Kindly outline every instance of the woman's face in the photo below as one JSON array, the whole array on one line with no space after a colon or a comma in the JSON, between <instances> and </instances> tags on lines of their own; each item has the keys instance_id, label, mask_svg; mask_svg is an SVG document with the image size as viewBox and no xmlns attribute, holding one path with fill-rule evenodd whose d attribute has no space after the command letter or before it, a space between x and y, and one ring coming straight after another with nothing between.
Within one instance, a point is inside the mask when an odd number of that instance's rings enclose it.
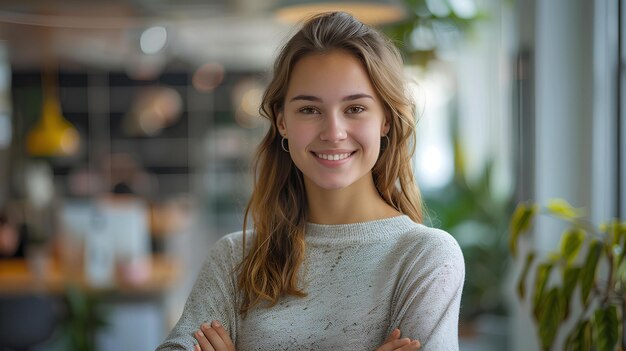
<instances>
[{"instance_id":1,"label":"woman's face","mask_svg":"<svg viewBox=\"0 0 626 351\"><path fill-rule=\"evenodd\" d=\"M278 115L277 121L280 133L288 140L288 146L291 158L303 174L307 189L314 187L330 190L346 188L371 175L371 171L378 158L380 150L380 139L389 131L389 124L385 114L383 104L376 92L362 63L354 56L344 51L337 50L322 54L311 54L300 59L293 68L288 86L283 109Z\"/></svg>"}]
</instances>

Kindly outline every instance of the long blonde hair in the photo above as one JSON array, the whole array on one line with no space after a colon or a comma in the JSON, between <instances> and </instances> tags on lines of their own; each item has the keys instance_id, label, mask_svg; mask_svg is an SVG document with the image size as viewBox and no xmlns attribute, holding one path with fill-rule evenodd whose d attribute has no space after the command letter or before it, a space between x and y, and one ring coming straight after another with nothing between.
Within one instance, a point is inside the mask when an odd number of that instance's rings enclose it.
<instances>
[{"instance_id":1,"label":"long blonde hair","mask_svg":"<svg viewBox=\"0 0 626 351\"><path fill-rule=\"evenodd\" d=\"M243 294L241 311L244 315L253 307L265 300L270 307L276 304L281 296L292 295L301 297L307 295L298 285L298 273L305 256L305 230L307 219L307 199L302 175L289 156L281 147L281 138L277 126L277 113L282 110L292 67L304 56L338 49L345 50L361 60L390 117L390 128L386 144L372 170L374 183L380 195L389 205L418 223L422 222L422 201L411 169L411 157L414 151L415 137L415 110L404 80L402 59L394 45L388 38L346 13L332 12L315 16L305 22L303 26L282 48L275 62L273 77L263 96L260 112L270 123L269 129L258 148L253 169L255 182L253 192L245 212L244 223L244 258L238 267L238 286ZM251 247L246 251L246 230L249 215L253 221L254 235L251 240Z\"/></svg>"}]
</instances>

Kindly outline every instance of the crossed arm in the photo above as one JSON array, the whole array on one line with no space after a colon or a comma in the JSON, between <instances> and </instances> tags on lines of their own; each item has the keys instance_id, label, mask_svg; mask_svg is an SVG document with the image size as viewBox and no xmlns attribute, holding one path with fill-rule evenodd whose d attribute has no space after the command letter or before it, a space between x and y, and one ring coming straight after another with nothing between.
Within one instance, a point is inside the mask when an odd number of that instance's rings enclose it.
<instances>
[{"instance_id":1,"label":"crossed arm","mask_svg":"<svg viewBox=\"0 0 626 351\"><path fill-rule=\"evenodd\" d=\"M224 328L219 321L212 321L211 324L203 323L200 327L194 334L197 343L194 347L195 351L235 351L235 347L228 333ZM384 344L374 351L414 351L419 350L421 346L419 341L408 338L400 338L401 333L399 329L394 329L385 341Z\"/></svg>"}]
</instances>

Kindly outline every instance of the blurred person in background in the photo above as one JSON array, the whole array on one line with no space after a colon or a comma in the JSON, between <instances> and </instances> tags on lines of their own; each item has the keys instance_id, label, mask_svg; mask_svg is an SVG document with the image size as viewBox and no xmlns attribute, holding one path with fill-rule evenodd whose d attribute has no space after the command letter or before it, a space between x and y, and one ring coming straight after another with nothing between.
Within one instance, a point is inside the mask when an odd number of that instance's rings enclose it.
<instances>
[{"instance_id":1,"label":"blurred person in background","mask_svg":"<svg viewBox=\"0 0 626 351\"><path fill-rule=\"evenodd\" d=\"M212 247L179 321L158 350L283 350L287 349L412 350L458 350L458 318L465 271L462 253L456 241L448 233L421 225L423 213L421 199L411 168L411 148L414 144L415 110L404 81L402 59L393 44L380 33L345 13L337 12L314 16L286 43L275 62L273 78L264 94L261 110L271 125L258 150L255 168L255 187L245 215L243 231L225 236ZM250 215L254 231L246 230Z\"/></svg>"},{"instance_id":2,"label":"blurred person in background","mask_svg":"<svg viewBox=\"0 0 626 351\"><path fill-rule=\"evenodd\" d=\"M110 175L111 193L119 195L135 195L147 198L156 190L156 180L139 164L135 158L128 154L122 153L113 153L104 162L105 173Z\"/></svg>"},{"instance_id":3,"label":"blurred person in background","mask_svg":"<svg viewBox=\"0 0 626 351\"><path fill-rule=\"evenodd\" d=\"M9 221L7 211L0 209L0 258L24 257L24 242L23 237L13 223Z\"/></svg>"}]
</instances>

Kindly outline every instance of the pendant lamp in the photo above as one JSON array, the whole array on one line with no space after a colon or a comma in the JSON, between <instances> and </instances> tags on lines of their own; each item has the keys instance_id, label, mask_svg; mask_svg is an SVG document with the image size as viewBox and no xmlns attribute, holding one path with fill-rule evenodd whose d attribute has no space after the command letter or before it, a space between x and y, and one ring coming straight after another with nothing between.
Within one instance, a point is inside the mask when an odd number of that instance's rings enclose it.
<instances>
[{"instance_id":1,"label":"pendant lamp","mask_svg":"<svg viewBox=\"0 0 626 351\"><path fill-rule=\"evenodd\" d=\"M78 151L80 144L80 138L79 134L72 124L62 116L60 104L54 81L52 72L45 70L43 74L43 101L40 119L39 119L34 128L29 131L26 141L28 154L32 156L49 157L69 156L74 154Z\"/></svg>"},{"instance_id":2,"label":"pendant lamp","mask_svg":"<svg viewBox=\"0 0 626 351\"><path fill-rule=\"evenodd\" d=\"M323 0L280 0L274 10L276 18L280 21L287 23L295 23L319 13L333 11L343 11L349 13L361 21L373 26L378 26L403 20L406 16L406 8L400 1L392 0L363 0L359 1Z\"/></svg>"}]
</instances>

